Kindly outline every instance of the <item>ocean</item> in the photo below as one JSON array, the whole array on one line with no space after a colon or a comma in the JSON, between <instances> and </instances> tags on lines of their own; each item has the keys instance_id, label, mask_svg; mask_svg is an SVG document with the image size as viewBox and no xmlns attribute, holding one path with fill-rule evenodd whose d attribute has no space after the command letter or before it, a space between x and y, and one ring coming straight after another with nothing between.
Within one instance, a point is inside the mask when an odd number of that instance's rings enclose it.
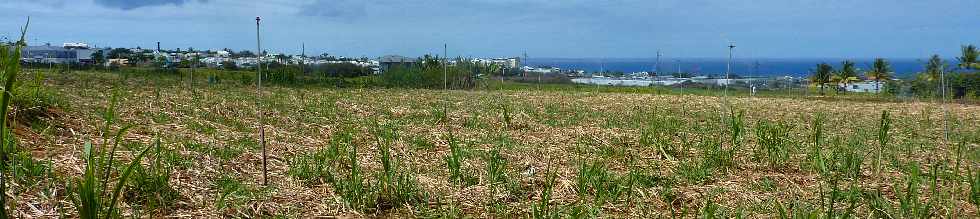
<instances>
[{"instance_id":1,"label":"ocean","mask_svg":"<svg viewBox=\"0 0 980 219\"><path fill-rule=\"evenodd\" d=\"M835 69L839 68L843 59L828 58L824 59L813 58L803 59L781 59L770 58L766 59L736 59L733 69L733 73L742 76L764 77L783 76L804 77L810 75L817 64L824 62L833 65ZM588 72L607 71L619 71L627 73L634 72L650 72L656 70L656 58L611 58L607 59L565 58L529 58L524 65L533 66L547 66L558 67L564 70L584 70ZM709 58L687 58L675 59L661 58L661 72L667 73L682 72L690 72L696 75L725 75L727 59ZM888 59L897 77L907 77L923 70L925 61L924 59ZM870 69L874 59L852 59L860 70ZM950 66L955 66L954 61L948 60Z\"/></svg>"}]
</instances>

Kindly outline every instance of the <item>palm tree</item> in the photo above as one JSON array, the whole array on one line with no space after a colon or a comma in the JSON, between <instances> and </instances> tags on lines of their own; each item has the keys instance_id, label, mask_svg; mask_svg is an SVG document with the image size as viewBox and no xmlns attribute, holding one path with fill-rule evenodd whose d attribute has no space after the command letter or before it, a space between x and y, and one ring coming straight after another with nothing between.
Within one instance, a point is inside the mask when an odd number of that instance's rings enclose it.
<instances>
[{"instance_id":1,"label":"palm tree","mask_svg":"<svg viewBox=\"0 0 980 219\"><path fill-rule=\"evenodd\" d=\"M971 45L962 46L962 56L958 58L959 63L959 67L963 69L980 69L980 62L978 62L978 56L980 56L980 51L978 51L977 47L971 44Z\"/></svg>"},{"instance_id":2,"label":"palm tree","mask_svg":"<svg viewBox=\"0 0 980 219\"><path fill-rule=\"evenodd\" d=\"M940 88L939 84L941 79L941 73L946 66L942 59L937 55L932 55L930 59L926 62L925 71L918 75L919 80L926 81L930 87ZM933 91L938 91L937 89Z\"/></svg>"},{"instance_id":3,"label":"palm tree","mask_svg":"<svg viewBox=\"0 0 980 219\"><path fill-rule=\"evenodd\" d=\"M876 91L880 93L880 84L882 80L888 80L892 78L892 72L890 65L888 61L882 58L876 58L872 67L872 69L867 72L866 75L868 78L874 80L876 83Z\"/></svg>"},{"instance_id":4,"label":"palm tree","mask_svg":"<svg viewBox=\"0 0 980 219\"><path fill-rule=\"evenodd\" d=\"M841 70L837 72L836 76L836 82L843 84L845 88L850 82L858 80L857 69L854 62L850 60L846 60L842 62L842 66Z\"/></svg>"},{"instance_id":5,"label":"palm tree","mask_svg":"<svg viewBox=\"0 0 980 219\"><path fill-rule=\"evenodd\" d=\"M927 62L925 68L925 72L920 73L919 77L929 82L933 82L940 79L940 74L941 68L945 66L942 60L939 56L934 54Z\"/></svg>"},{"instance_id":6,"label":"palm tree","mask_svg":"<svg viewBox=\"0 0 980 219\"><path fill-rule=\"evenodd\" d=\"M820 87L820 91L821 95L824 95L824 88L826 84L831 82L833 71L833 67L825 63L821 63L816 66L816 69L811 77L811 81Z\"/></svg>"}]
</instances>

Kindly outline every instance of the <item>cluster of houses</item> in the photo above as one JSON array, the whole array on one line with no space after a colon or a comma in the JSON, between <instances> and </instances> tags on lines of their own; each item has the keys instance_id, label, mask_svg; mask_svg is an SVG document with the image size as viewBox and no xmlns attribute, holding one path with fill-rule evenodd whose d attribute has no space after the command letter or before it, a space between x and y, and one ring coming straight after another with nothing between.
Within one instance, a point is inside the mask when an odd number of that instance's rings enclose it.
<instances>
[{"instance_id":1,"label":"cluster of houses","mask_svg":"<svg viewBox=\"0 0 980 219\"><path fill-rule=\"evenodd\" d=\"M753 90L760 88L777 88L787 84L792 85L791 87L805 86L809 79L789 76L765 78L738 78L734 79L716 78L705 76L681 77L677 77L669 75L661 76L651 76L646 72L629 73L621 77L612 77L600 75L593 75L589 77L583 77L580 75L572 79L572 83L605 85L612 86L671 86L680 85L686 83L692 83L717 86L746 86ZM837 88L841 91L863 93L877 93L882 92L885 88L885 82L869 81L863 81L844 84L837 84Z\"/></svg>"},{"instance_id":2,"label":"cluster of houses","mask_svg":"<svg viewBox=\"0 0 980 219\"><path fill-rule=\"evenodd\" d=\"M285 65L298 64L319 64L348 63L365 67L379 67L379 60L336 58L320 58L301 56L294 56L282 54L268 54L261 56L234 57L232 52L223 50L207 51L166 51L159 49L153 50L137 48L124 49L126 53L133 55L125 58L110 58L109 54L114 50L109 48L96 48L84 43L65 43L60 46L48 44L36 46L26 46L22 51L21 61L28 63L78 64L85 65L91 65L98 64L99 54L104 62L100 64L123 66L132 65L144 62L161 63L166 66L172 65L188 60L197 60L203 66L216 68L231 64L241 68L255 66L258 62L267 63L277 63Z\"/></svg>"},{"instance_id":3,"label":"cluster of houses","mask_svg":"<svg viewBox=\"0 0 980 219\"><path fill-rule=\"evenodd\" d=\"M383 56L377 59L369 59L365 58L357 59L327 57L312 57L270 53L256 57L252 55L236 55L232 52L224 50L194 51L184 50L168 51L160 49L159 43L156 50L137 48L124 49L130 57L116 57L110 58L108 54L120 49L100 48L91 47L84 43L65 43L60 46L54 46L49 44L25 47L22 54L22 61L29 63L77 64L88 65L100 64L97 56L102 55L103 64L109 66L124 66L145 63L160 64L166 66L172 66L188 60L197 60L200 67L220 68L229 65L240 68L254 67L258 63L276 63L284 65L291 65L304 64L311 65L347 63L363 67L373 68L378 73L397 65L413 64L420 59L394 55ZM464 60L475 64L494 65L509 69L520 68L522 59L515 57L508 58L470 58ZM553 72L560 71L557 69L531 68L530 71Z\"/></svg>"},{"instance_id":4,"label":"cluster of houses","mask_svg":"<svg viewBox=\"0 0 980 219\"><path fill-rule=\"evenodd\" d=\"M309 64L313 65L346 63L374 69L377 74L395 66L415 64L420 59L394 55L383 56L375 60L367 59L324 58L278 54L268 54L257 57L251 56L243 56L235 57L231 52L223 50L213 51L163 51L158 47L157 51L137 48L128 49L130 54L136 54L140 57L148 57L149 60L169 65L187 60L198 60L202 66L214 68L226 67L230 65L241 68L252 67L259 63L276 63L286 65ZM464 60L475 64L494 65L509 69L515 69L520 68L523 72L547 74L558 73L567 73L575 78L571 81L577 83L622 86L642 86L659 85L668 86L681 84L686 82L717 85L721 86L741 83L765 85L768 80L759 78L725 79L713 78L703 76L684 78L669 76L651 76L646 72L638 72L624 75L620 77L611 77L599 75L593 75L589 77L581 77L586 73L580 70L563 72L561 68L551 67L540 67L522 66L522 60L517 57L510 58L472 58ZM22 61L30 63L79 64L97 64L97 55L102 54L106 65L124 66L134 64L138 61L123 58L111 59L107 57L111 50L106 48L96 48L84 43L65 43L60 46L54 46L50 44L25 47L22 53ZM838 89L849 92L862 92L879 93L884 86L884 82L864 81L838 85ZM794 83L801 83L806 79L796 79ZM457 62L453 60L450 64Z\"/></svg>"},{"instance_id":5,"label":"cluster of houses","mask_svg":"<svg viewBox=\"0 0 980 219\"><path fill-rule=\"evenodd\" d=\"M470 58L462 60L463 61L486 66L495 65L507 69L515 69L522 65L521 59L516 57L510 58ZM405 66L414 64L420 61L421 59L396 55L386 55L378 59L379 69L382 72L397 66ZM449 65L453 65L456 64L457 60L448 60Z\"/></svg>"}]
</instances>

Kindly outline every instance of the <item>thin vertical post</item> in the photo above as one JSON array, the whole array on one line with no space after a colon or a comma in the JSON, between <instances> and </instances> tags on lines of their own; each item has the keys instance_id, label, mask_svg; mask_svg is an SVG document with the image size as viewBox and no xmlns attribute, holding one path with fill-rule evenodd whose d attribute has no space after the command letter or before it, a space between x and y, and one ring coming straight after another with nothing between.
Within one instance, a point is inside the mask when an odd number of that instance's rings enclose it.
<instances>
[{"instance_id":1,"label":"thin vertical post","mask_svg":"<svg viewBox=\"0 0 980 219\"><path fill-rule=\"evenodd\" d=\"M527 71L525 68L522 72L522 80L526 80L526 77ZM526 50L523 54L525 62L524 60L525 64L526 63L528 62L527 57L527 55Z\"/></svg>"},{"instance_id":2,"label":"thin vertical post","mask_svg":"<svg viewBox=\"0 0 980 219\"><path fill-rule=\"evenodd\" d=\"M501 78L500 76L501 87L503 86L505 73L505 69L503 68L501 68Z\"/></svg>"},{"instance_id":3,"label":"thin vertical post","mask_svg":"<svg viewBox=\"0 0 980 219\"><path fill-rule=\"evenodd\" d=\"M261 106L262 88L262 71L261 54L260 27L260 17L256 17L256 29L257 51L256 55L257 61L257 74L258 76L257 83L258 101L257 99L258 125L260 138L260 142L262 149L262 159L263 181L263 185L266 186L268 185L267 156L267 152L264 129L264 125L262 120L264 116L262 110Z\"/></svg>"},{"instance_id":4,"label":"thin vertical post","mask_svg":"<svg viewBox=\"0 0 980 219\"><path fill-rule=\"evenodd\" d=\"M732 68L733 56L733 51L735 47L734 42L730 42L729 49L729 58L727 63L726 64L726 74L724 88L724 94L726 98L726 102L727 100L727 93L730 81L730 76Z\"/></svg>"},{"instance_id":5,"label":"thin vertical post","mask_svg":"<svg viewBox=\"0 0 980 219\"><path fill-rule=\"evenodd\" d=\"M448 90L448 45L446 44L444 44L444 54L443 59L444 79L444 90Z\"/></svg>"},{"instance_id":6,"label":"thin vertical post","mask_svg":"<svg viewBox=\"0 0 980 219\"><path fill-rule=\"evenodd\" d=\"M729 56L728 61L726 64L726 72L724 86L722 105L722 111L720 116L722 120L720 124L723 126L727 123L725 117L726 111L731 110L729 105L728 94L729 83L731 83L730 75L732 70L733 58L733 51L735 47L734 42L730 42L729 49ZM734 113L733 111L730 113ZM735 115L730 115L733 116Z\"/></svg>"},{"instance_id":7,"label":"thin vertical post","mask_svg":"<svg viewBox=\"0 0 980 219\"><path fill-rule=\"evenodd\" d=\"M939 70L940 70L941 89L942 97L943 118L944 140L945 140L944 144L949 144L949 139L948 119L949 115L947 105L946 85L944 73L945 71L945 62L940 62Z\"/></svg>"},{"instance_id":8,"label":"thin vertical post","mask_svg":"<svg viewBox=\"0 0 980 219\"><path fill-rule=\"evenodd\" d=\"M679 59L675 59L675 63L676 71L675 71L679 76L681 72L681 70L680 60Z\"/></svg>"},{"instance_id":9,"label":"thin vertical post","mask_svg":"<svg viewBox=\"0 0 980 219\"><path fill-rule=\"evenodd\" d=\"M535 86L540 87L541 79L541 78L544 73L543 71L538 73L538 84ZM552 69L549 69L548 73L554 73L552 72L556 67L557 69L557 65L552 66Z\"/></svg>"},{"instance_id":10,"label":"thin vertical post","mask_svg":"<svg viewBox=\"0 0 980 219\"><path fill-rule=\"evenodd\" d=\"M604 69L604 59L600 59L600 66L599 77L600 75L601 77L605 70ZM599 82L596 82L596 92L598 93L599 86ZM593 79L596 79L596 77L593 77Z\"/></svg>"},{"instance_id":11,"label":"thin vertical post","mask_svg":"<svg viewBox=\"0 0 980 219\"><path fill-rule=\"evenodd\" d=\"M191 59L191 64L190 62L191 67L190 78L190 85L189 85L192 92L193 94L194 90L194 75L196 68L196 56L193 56L195 57ZM189 50L190 54L193 55L194 51L193 50Z\"/></svg>"},{"instance_id":12,"label":"thin vertical post","mask_svg":"<svg viewBox=\"0 0 980 219\"><path fill-rule=\"evenodd\" d=\"M660 74L661 72L661 58L662 54L660 50L657 51L657 56L656 65L654 73L656 74Z\"/></svg>"}]
</instances>

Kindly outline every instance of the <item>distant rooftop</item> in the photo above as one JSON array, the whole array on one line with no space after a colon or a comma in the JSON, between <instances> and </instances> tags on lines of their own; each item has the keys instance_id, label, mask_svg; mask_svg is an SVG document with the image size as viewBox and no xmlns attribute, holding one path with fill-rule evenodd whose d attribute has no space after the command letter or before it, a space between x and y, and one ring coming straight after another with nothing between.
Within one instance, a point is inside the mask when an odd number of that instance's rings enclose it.
<instances>
[{"instance_id":1,"label":"distant rooftop","mask_svg":"<svg viewBox=\"0 0 980 219\"><path fill-rule=\"evenodd\" d=\"M381 63L412 63L416 62L416 59L402 56L394 55L386 55L388 56L383 56L380 60Z\"/></svg>"}]
</instances>

